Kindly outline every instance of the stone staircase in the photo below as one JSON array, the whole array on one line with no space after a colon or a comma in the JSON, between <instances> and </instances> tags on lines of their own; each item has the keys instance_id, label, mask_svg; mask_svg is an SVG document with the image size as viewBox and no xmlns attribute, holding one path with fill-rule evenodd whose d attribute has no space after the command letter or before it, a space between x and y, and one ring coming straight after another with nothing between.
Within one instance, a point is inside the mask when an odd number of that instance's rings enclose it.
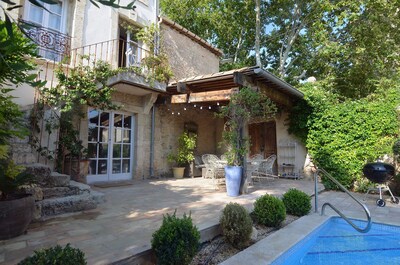
<instances>
[{"instance_id":1,"label":"stone staircase","mask_svg":"<svg viewBox=\"0 0 400 265\"><path fill-rule=\"evenodd\" d=\"M33 175L37 182L35 187L25 187L23 192L34 195L36 206L34 217L34 221L43 221L58 215L62 214L82 211L96 208L98 204L105 201L104 194L93 190L88 185L70 180L70 176L53 172L51 172L50 167L39 163L24 165L27 172Z\"/></svg>"}]
</instances>

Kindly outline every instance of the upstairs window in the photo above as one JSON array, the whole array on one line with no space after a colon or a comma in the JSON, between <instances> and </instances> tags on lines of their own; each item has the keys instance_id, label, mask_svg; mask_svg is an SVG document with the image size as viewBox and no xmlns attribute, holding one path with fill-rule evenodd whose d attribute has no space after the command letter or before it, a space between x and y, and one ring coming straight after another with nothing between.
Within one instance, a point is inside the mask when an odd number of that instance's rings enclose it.
<instances>
[{"instance_id":1,"label":"upstairs window","mask_svg":"<svg viewBox=\"0 0 400 265\"><path fill-rule=\"evenodd\" d=\"M46 10L33 4L26 0L26 5L23 23L28 24L27 33L32 40L39 46L38 51L39 55L47 59L57 61L61 61L65 56L69 55L70 47L70 36L65 35L66 15L66 8L65 1L60 1L56 4L48 4L38 0L38 2L48 10Z\"/></svg>"}]
</instances>

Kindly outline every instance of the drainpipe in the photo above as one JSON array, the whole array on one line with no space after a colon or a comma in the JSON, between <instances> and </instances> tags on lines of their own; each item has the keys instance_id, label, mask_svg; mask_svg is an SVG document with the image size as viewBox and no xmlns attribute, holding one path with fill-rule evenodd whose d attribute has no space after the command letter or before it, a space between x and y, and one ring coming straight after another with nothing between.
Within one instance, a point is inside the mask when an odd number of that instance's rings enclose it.
<instances>
[{"instance_id":1,"label":"drainpipe","mask_svg":"<svg viewBox=\"0 0 400 265\"><path fill-rule=\"evenodd\" d=\"M151 127L150 144L150 177L153 177L154 175L154 140L155 122L155 111L156 107L154 104L152 108L151 121Z\"/></svg>"}]
</instances>

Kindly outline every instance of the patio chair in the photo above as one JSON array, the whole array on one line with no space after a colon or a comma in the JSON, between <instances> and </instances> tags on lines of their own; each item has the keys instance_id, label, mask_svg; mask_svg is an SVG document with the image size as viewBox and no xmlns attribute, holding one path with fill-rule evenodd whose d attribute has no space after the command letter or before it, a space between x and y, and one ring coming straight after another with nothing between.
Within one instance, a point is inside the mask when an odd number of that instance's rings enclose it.
<instances>
[{"instance_id":1,"label":"patio chair","mask_svg":"<svg viewBox=\"0 0 400 265\"><path fill-rule=\"evenodd\" d=\"M246 171L248 179L250 179L253 174L254 171L255 175L261 163L264 160L264 156L261 154L256 154L247 159L247 171Z\"/></svg>"},{"instance_id":2,"label":"patio chair","mask_svg":"<svg viewBox=\"0 0 400 265\"><path fill-rule=\"evenodd\" d=\"M202 157L201 157L204 164L204 165L206 172L204 176L202 177L207 178L212 178L213 173L214 174L212 165L211 164L210 159L210 155L208 154L204 154L206 155L202 155Z\"/></svg>"},{"instance_id":3,"label":"patio chair","mask_svg":"<svg viewBox=\"0 0 400 265\"><path fill-rule=\"evenodd\" d=\"M224 178L224 168L226 164L225 161L221 161L216 155L210 154L206 154L202 156L202 159L205 164L206 168L206 178L212 178L214 183L215 188L217 189L219 184L223 183L225 179Z\"/></svg>"},{"instance_id":4,"label":"patio chair","mask_svg":"<svg viewBox=\"0 0 400 265\"><path fill-rule=\"evenodd\" d=\"M262 179L275 179L279 178L278 176L274 174L273 169L274 164L276 159L276 155L271 155L266 159L261 162L256 170L254 170L251 174L251 179L254 185L254 180L259 180L261 183Z\"/></svg>"}]
</instances>

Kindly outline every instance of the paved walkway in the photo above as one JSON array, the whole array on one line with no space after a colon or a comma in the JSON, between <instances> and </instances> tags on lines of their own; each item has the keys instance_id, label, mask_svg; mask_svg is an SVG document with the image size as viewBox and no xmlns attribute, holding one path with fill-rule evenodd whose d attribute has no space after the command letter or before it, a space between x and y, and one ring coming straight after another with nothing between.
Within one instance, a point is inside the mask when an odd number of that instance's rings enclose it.
<instances>
[{"instance_id":1,"label":"paved walkway","mask_svg":"<svg viewBox=\"0 0 400 265\"><path fill-rule=\"evenodd\" d=\"M105 193L107 201L96 209L78 214L57 218L41 223L31 224L27 234L13 239L0 241L0 264L15 264L25 257L32 254L34 250L59 244L64 245L68 243L84 251L89 265L94 264L107 264L133 255L149 247L152 234L161 224L163 214L172 213L176 210L178 216L190 212L194 223L201 229L214 224L218 221L221 210L229 202L237 202L250 208L257 197L266 193L279 196L293 187L303 190L309 194L313 194L314 183L306 180L288 180L282 179L271 181L251 187L248 194L233 198L226 195L224 191L214 191L211 180L199 178L193 179L182 179L152 180L136 181L130 186L107 188L95 188L99 191Z\"/></svg>"}]
</instances>

